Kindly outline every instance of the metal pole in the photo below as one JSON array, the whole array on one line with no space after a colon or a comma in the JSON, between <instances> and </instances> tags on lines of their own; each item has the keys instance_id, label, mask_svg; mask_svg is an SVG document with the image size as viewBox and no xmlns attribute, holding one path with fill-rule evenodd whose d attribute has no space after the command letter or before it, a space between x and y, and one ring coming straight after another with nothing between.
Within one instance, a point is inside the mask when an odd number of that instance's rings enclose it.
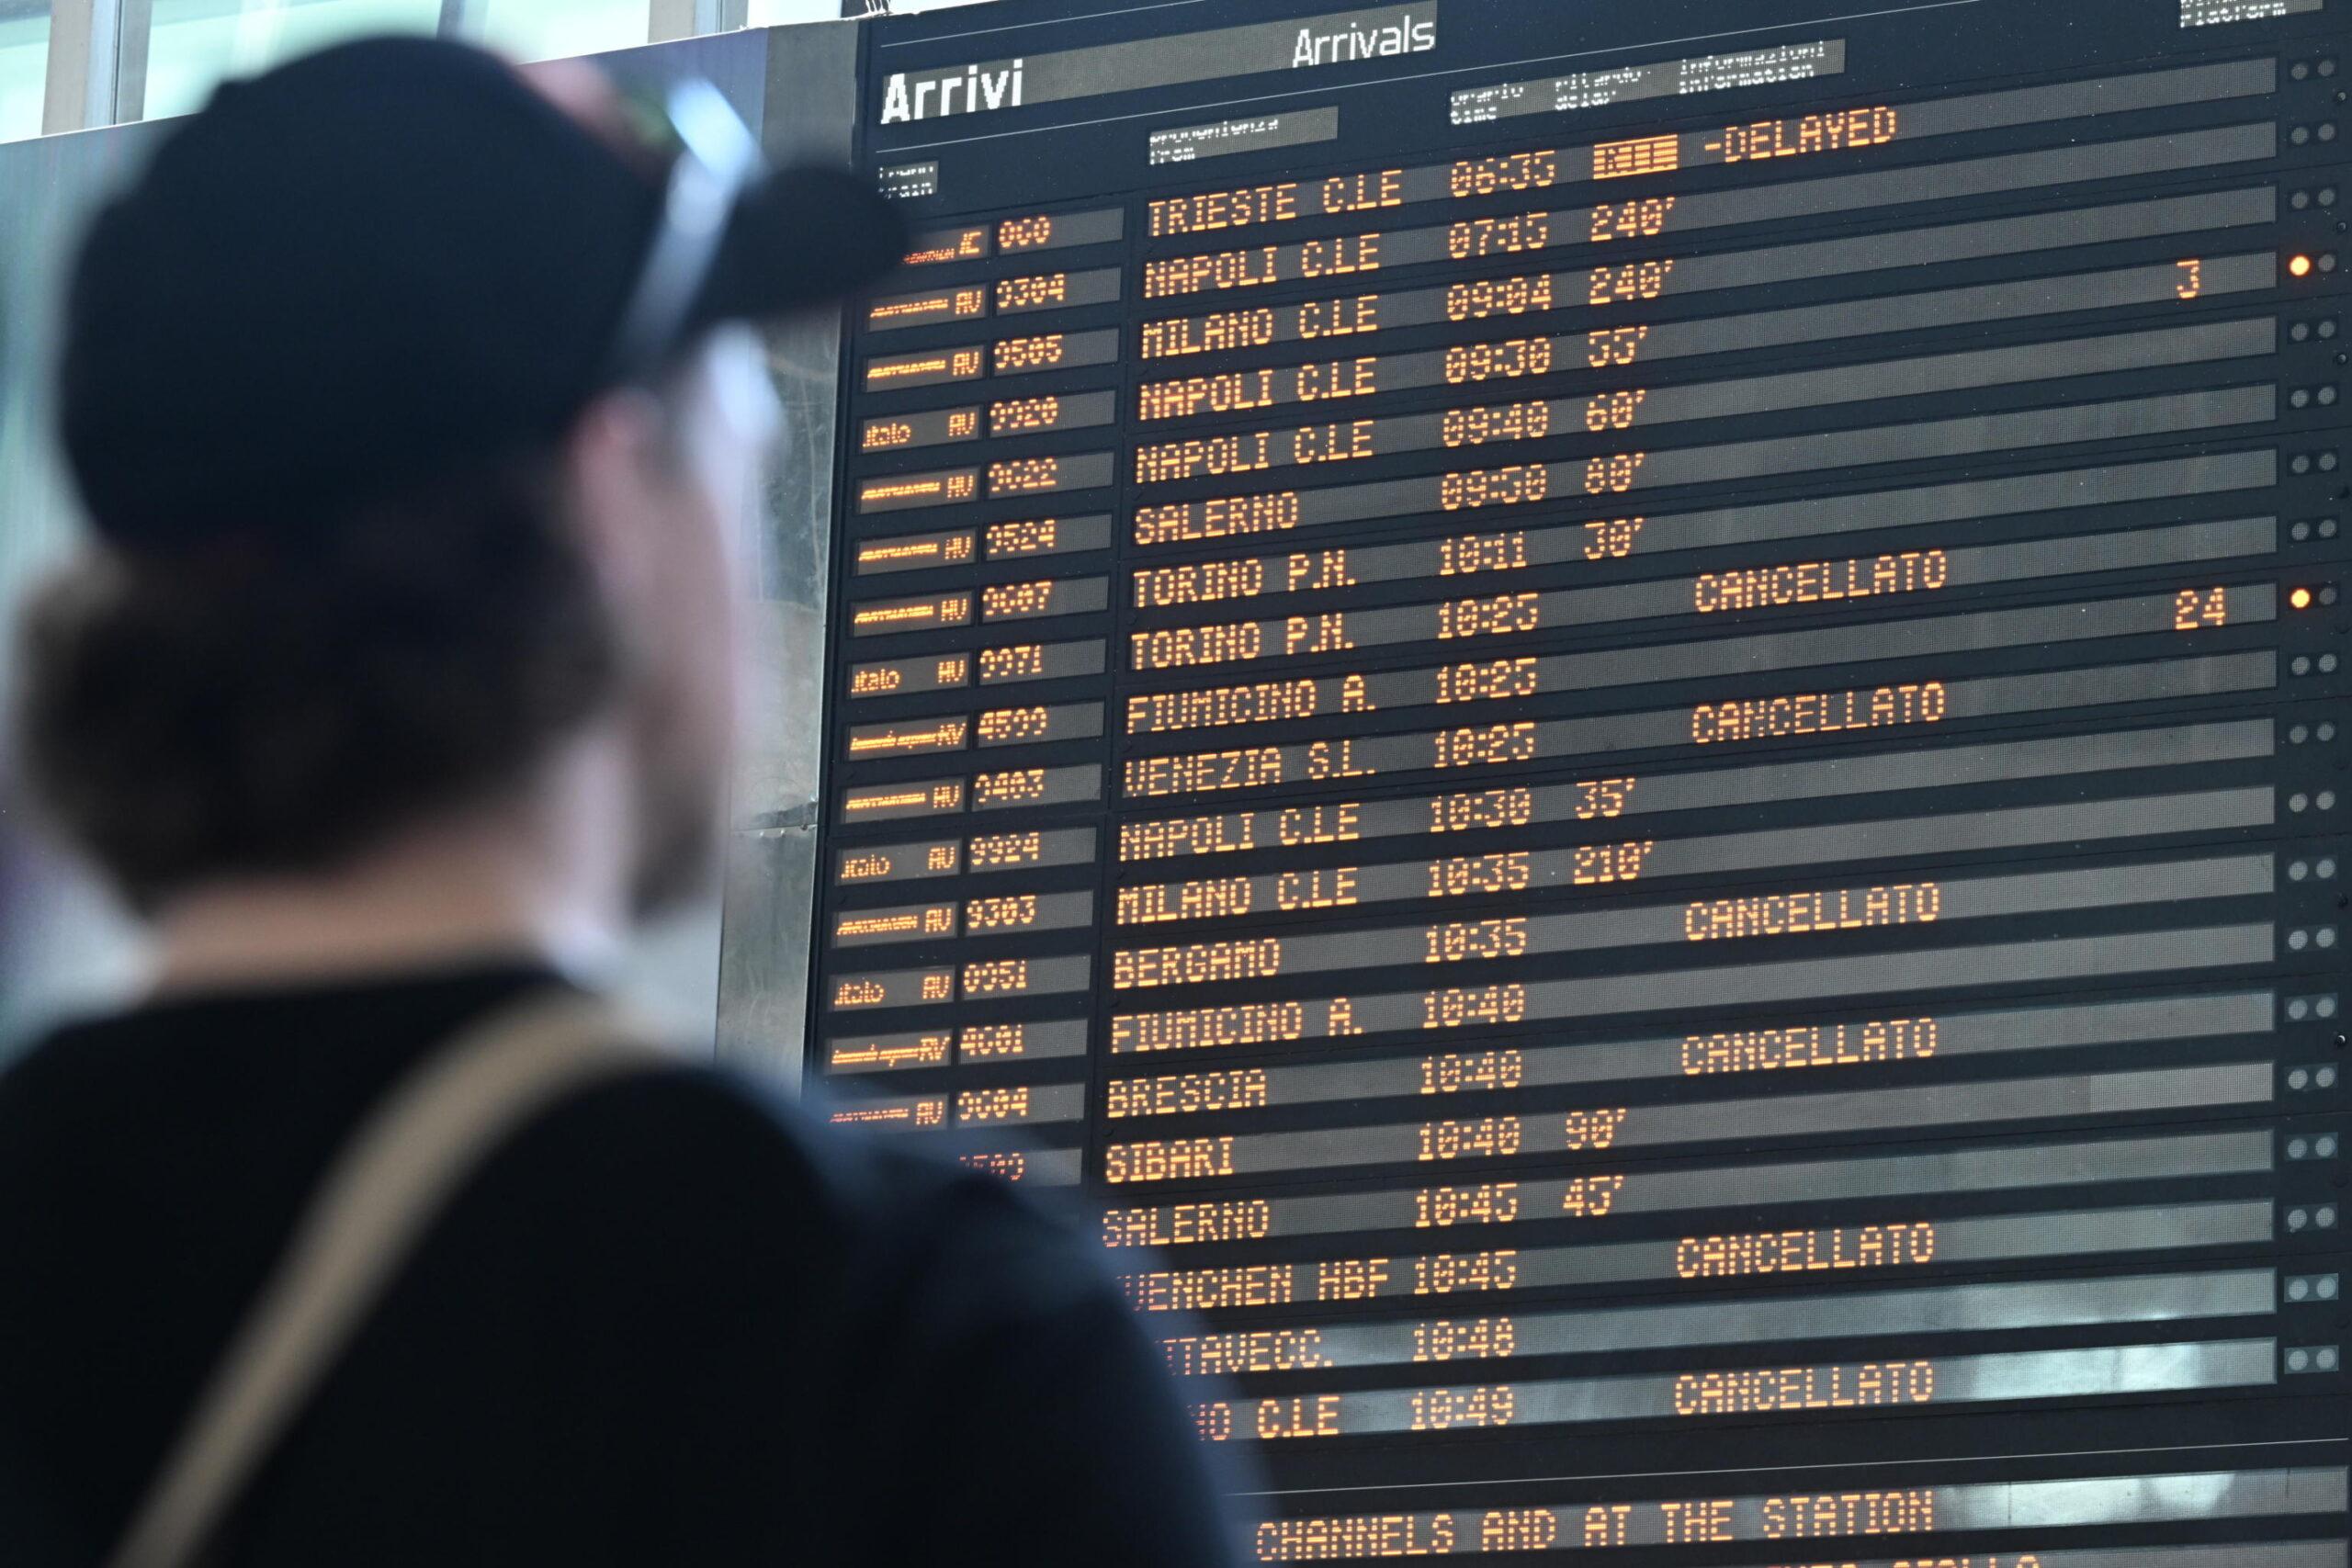
<instances>
[{"instance_id":1,"label":"metal pole","mask_svg":"<svg viewBox=\"0 0 2352 1568\"><path fill-rule=\"evenodd\" d=\"M118 44L112 78L112 115L105 123L130 122L146 118L146 90L153 17L153 0L114 0L118 12Z\"/></svg>"},{"instance_id":2,"label":"metal pole","mask_svg":"<svg viewBox=\"0 0 2352 1568\"><path fill-rule=\"evenodd\" d=\"M122 0L56 0L52 6L44 85L42 133L51 134L111 124L117 121L117 70L122 25Z\"/></svg>"}]
</instances>

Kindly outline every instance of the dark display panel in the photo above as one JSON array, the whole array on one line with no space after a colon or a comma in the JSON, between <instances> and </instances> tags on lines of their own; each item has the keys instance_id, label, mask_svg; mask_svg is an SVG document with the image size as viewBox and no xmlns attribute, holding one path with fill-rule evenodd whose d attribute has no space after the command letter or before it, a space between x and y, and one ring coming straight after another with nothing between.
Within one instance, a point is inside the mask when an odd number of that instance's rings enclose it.
<instances>
[{"instance_id":1,"label":"dark display panel","mask_svg":"<svg viewBox=\"0 0 2352 1568\"><path fill-rule=\"evenodd\" d=\"M851 311L810 1064L848 1121L931 1140L1025 1184L1079 1190L1209 1441L1245 1448L1270 1489L1245 1500L1263 1562L1624 1551L1645 1568L1954 1563L2021 1568L2346 1568L2346 813L2352 810L2345 317L2352 35L2339 0L1963 0L1851 8L1781 0L1435 0L1346 11L1295 0L1050 1L876 22L865 33L863 151L921 232L907 269Z\"/></svg>"}]
</instances>

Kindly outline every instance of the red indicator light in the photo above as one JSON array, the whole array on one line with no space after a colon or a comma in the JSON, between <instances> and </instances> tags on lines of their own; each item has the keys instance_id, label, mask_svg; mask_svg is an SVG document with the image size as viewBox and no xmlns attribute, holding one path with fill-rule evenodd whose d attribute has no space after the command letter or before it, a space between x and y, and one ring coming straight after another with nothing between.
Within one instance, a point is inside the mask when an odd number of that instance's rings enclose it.
<instances>
[{"instance_id":1,"label":"red indicator light","mask_svg":"<svg viewBox=\"0 0 2352 1568\"><path fill-rule=\"evenodd\" d=\"M2291 276L2300 278L2309 276L2313 269L2313 261L2308 254L2296 254L2288 261L2288 269Z\"/></svg>"},{"instance_id":2,"label":"red indicator light","mask_svg":"<svg viewBox=\"0 0 2352 1568\"><path fill-rule=\"evenodd\" d=\"M2309 588L2299 587L2290 591L2290 603L2293 609L2301 610L2309 608L2313 601L2313 593Z\"/></svg>"}]
</instances>

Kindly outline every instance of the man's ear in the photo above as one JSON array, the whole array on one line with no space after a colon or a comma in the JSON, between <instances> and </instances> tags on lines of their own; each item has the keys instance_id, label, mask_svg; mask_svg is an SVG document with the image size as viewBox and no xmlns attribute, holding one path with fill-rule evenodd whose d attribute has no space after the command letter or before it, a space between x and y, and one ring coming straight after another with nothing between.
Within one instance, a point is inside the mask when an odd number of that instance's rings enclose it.
<instances>
[{"instance_id":1,"label":"man's ear","mask_svg":"<svg viewBox=\"0 0 2352 1568\"><path fill-rule=\"evenodd\" d=\"M653 525L659 502L652 486L662 433L662 414L650 395L627 388L600 396L582 412L564 443L563 463L569 517L610 602L625 609L640 597L649 585L657 527Z\"/></svg>"}]
</instances>

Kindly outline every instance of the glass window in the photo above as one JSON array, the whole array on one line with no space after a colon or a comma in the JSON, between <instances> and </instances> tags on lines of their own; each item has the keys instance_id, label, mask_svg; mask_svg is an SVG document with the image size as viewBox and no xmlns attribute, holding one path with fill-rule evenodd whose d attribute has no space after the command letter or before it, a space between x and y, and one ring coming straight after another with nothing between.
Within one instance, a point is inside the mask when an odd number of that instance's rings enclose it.
<instances>
[{"instance_id":1,"label":"glass window","mask_svg":"<svg viewBox=\"0 0 2352 1568\"><path fill-rule=\"evenodd\" d=\"M748 22L752 28L838 19L845 14L841 0L749 0Z\"/></svg>"},{"instance_id":2,"label":"glass window","mask_svg":"<svg viewBox=\"0 0 2352 1568\"><path fill-rule=\"evenodd\" d=\"M908 15L998 2L1001 0L751 0L753 25L760 25L760 14L763 7L777 13L775 20L786 22L809 20L833 17L879 14ZM813 6L828 4L831 6L817 15L808 15Z\"/></svg>"},{"instance_id":3,"label":"glass window","mask_svg":"<svg viewBox=\"0 0 2352 1568\"><path fill-rule=\"evenodd\" d=\"M441 0L153 0L142 95L137 83L125 81L123 118L152 118L185 114L200 107L219 80L250 74L347 38L385 32L432 33L438 28Z\"/></svg>"},{"instance_id":4,"label":"glass window","mask_svg":"<svg viewBox=\"0 0 2352 1568\"><path fill-rule=\"evenodd\" d=\"M13 617L24 592L72 547L79 510L52 438L54 409L46 376L56 322L53 304L66 248L77 237L92 207L119 184L130 162L153 144L153 134L136 129L0 146L0 690L11 685L19 626ZM80 879L45 857L30 856L15 863L14 911L0 910L0 1054L62 1012L81 1011L125 997L139 978L141 954L132 935ZM14 114L12 80L0 89L0 110ZM22 1552L0 1547L0 1560L15 1561ZM0 865L0 885L9 882L12 868Z\"/></svg>"},{"instance_id":5,"label":"glass window","mask_svg":"<svg viewBox=\"0 0 2352 1568\"><path fill-rule=\"evenodd\" d=\"M51 24L51 0L0 0L0 141L28 138L40 133Z\"/></svg>"},{"instance_id":6,"label":"glass window","mask_svg":"<svg viewBox=\"0 0 2352 1568\"><path fill-rule=\"evenodd\" d=\"M469 7L469 19L481 18L469 30L486 46L516 60L527 62L575 56L645 45L650 35L650 0L475 0Z\"/></svg>"}]
</instances>

